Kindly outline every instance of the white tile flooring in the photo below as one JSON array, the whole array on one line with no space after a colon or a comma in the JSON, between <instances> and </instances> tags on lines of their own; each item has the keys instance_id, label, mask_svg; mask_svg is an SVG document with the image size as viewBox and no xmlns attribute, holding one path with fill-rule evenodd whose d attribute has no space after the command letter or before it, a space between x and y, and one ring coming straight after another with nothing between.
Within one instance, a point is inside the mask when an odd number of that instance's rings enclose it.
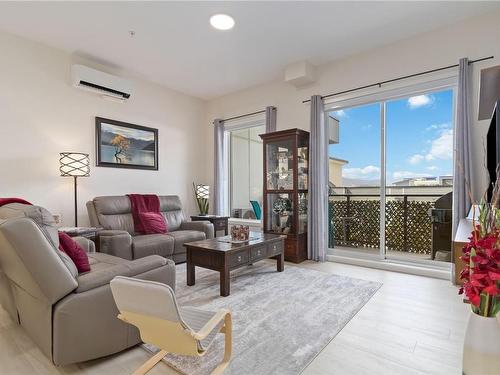
<instances>
[{"instance_id":1,"label":"white tile flooring","mask_svg":"<svg viewBox=\"0 0 500 375\"><path fill-rule=\"evenodd\" d=\"M304 262L299 266L352 277L383 282L383 286L375 295L332 341L319 354L304 371L303 375L381 374L385 375L400 374L404 375L421 374L461 374L461 355L463 338L469 311L457 294L457 288L448 281L329 262L325 263ZM61 368L54 367L43 355L18 326L12 323L5 312L0 307L0 375L19 374L130 374L149 356L140 346L106 358ZM177 374L163 363L151 370L150 375Z\"/></svg>"}]
</instances>

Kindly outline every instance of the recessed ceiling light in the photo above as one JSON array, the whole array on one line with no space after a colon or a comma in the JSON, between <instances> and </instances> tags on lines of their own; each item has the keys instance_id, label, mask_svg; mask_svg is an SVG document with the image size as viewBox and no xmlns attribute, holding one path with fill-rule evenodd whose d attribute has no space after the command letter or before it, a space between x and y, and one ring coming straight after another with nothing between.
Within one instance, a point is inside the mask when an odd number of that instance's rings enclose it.
<instances>
[{"instance_id":1,"label":"recessed ceiling light","mask_svg":"<svg viewBox=\"0 0 500 375\"><path fill-rule=\"evenodd\" d=\"M230 16L225 14L215 14L217 15L213 15L210 19L210 24L215 28L219 30L229 30L233 28L235 24L235 23L234 19Z\"/></svg>"}]
</instances>

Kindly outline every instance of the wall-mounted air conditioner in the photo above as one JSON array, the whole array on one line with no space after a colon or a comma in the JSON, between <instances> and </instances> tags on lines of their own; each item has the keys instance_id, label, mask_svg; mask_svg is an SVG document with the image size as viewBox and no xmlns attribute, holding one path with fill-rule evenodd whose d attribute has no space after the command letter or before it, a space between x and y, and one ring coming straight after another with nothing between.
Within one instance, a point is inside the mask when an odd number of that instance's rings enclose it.
<instances>
[{"instance_id":1,"label":"wall-mounted air conditioner","mask_svg":"<svg viewBox=\"0 0 500 375\"><path fill-rule=\"evenodd\" d=\"M128 80L100 71L81 65L72 65L71 72L72 82L73 86L79 88L102 95L102 96L121 100L123 101L130 98L132 90L132 83Z\"/></svg>"}]
</instances>

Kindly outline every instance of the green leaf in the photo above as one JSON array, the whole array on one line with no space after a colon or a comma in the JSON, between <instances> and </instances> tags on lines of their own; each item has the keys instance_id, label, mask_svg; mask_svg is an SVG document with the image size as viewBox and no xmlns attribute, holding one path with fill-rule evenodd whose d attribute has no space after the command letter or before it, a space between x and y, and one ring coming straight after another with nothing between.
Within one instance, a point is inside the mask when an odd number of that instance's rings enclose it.
<instances>
[{"instance_id":1,"label":"green leaf","mask_svg":"<svg viewBox=\"0 0 500 375\"><path fill-rule=\"evenodd\" d=\"M500 313L500 300L499 296L495 296L493 299L492 306L490 314L491 317L496 317L497 314Z\"/></svg>"}]
</instances>

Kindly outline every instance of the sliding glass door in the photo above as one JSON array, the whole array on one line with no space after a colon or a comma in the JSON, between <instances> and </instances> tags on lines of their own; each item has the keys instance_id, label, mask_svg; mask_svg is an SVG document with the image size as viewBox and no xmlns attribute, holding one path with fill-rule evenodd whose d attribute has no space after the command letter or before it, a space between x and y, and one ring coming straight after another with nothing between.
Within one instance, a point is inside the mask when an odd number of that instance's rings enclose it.
<instances>
[{"instance_id":1,"label":"sliding glass door","mask_svg":"<svg viewBox=\"0 0 500 375\"><path fill-rule=\"evenodd\" d=\"M330 247L338 249L351 249L365 255L378 256L380 247L380 213L381 191L381 122L382 106L378 103L366 105L331 112L328 119L329 125L338 130L338 143L329 146L329 239Z\"/></svg>"},{"instance_id":2,"label":"sliding glass door","mask_svg":"<svg viewBox=\"0 0 500 375\"><path fill-rule=\"evenodd\" d=\"M386 120L385 124L386 134L386 202L385 245L387 257L398 258L409 260L430 260L451 261L451 214L453 182L452 174L453 170L453 89L402 98L386 102Z\"/></svg>"},{"instance_id":3,"label":"sliding glass door","mask_svg":"<svg viewBox=\"0 0 500 375\"><path fill-rule=\"evenodd\" d=\"M360 106L348 106L328 113L329 127L338 130L338 137L329 148L330 179L329 200L329 246L337 253L416 262L434 260L451 261L451 226L453 127L454 92L452 88L415 95L401 96Z\"/></svg>"}]
</instances>

